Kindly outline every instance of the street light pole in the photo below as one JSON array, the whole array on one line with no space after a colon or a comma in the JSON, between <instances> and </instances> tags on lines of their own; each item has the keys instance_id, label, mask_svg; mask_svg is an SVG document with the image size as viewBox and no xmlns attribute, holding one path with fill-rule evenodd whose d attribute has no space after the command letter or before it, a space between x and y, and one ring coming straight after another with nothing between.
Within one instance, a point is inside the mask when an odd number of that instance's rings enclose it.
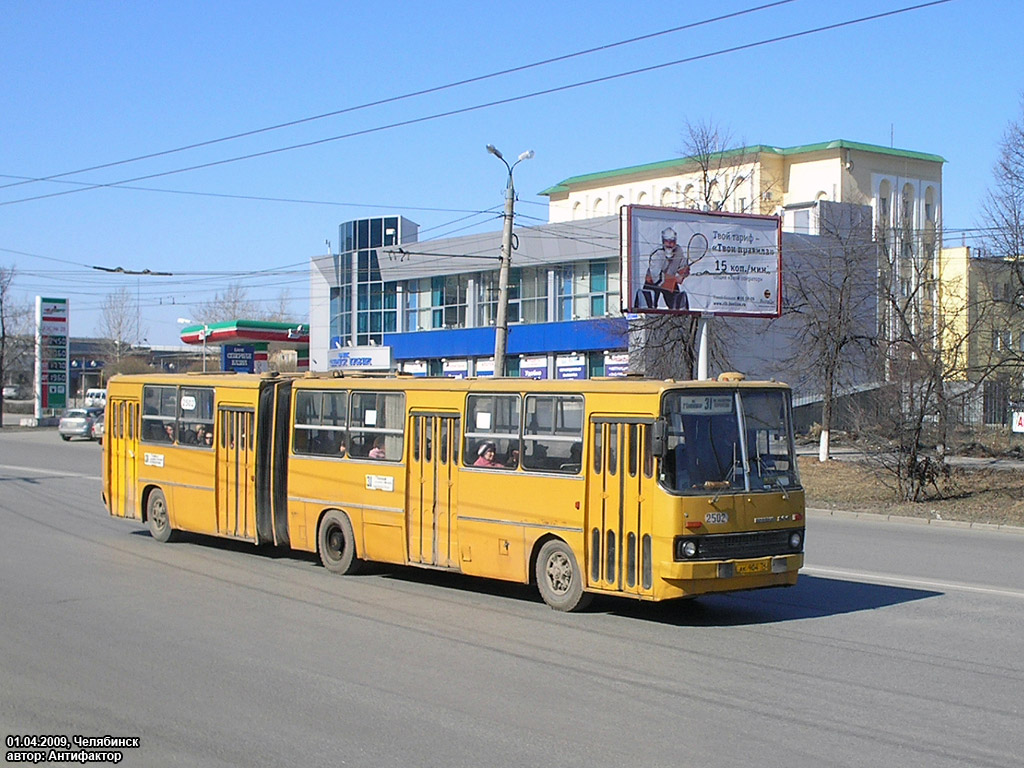
<instances>
[{"instance_id":1,"label":"street light pole","mask_svg":"<svg viewBox=\"0 0 1024 768\"><path fill-rule=\"evenodd\" d=\"M499 291L496 312L496 326L494 360L494 377L504 376L508 329L507 317L508 299L508 282L511 259L515 193L513 177L513 170L521 162L534 156L533 150L524 151L511 166L504 158L501 152L493 145L488 144L486 149L504 163L508 171L506 191L503 234L499 275Z\"/></svg>"}]
</instances>

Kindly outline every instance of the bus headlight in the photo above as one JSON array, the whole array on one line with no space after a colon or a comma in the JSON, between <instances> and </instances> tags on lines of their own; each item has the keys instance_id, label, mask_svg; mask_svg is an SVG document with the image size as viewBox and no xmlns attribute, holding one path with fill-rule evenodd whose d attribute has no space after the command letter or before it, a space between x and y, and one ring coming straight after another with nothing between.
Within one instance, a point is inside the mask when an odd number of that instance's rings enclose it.
<instances>
[{"instance_id":1,"label":"bus headlight","mask_svg":"<svg viewBox=\"0 0 1024 768\"><path fill-rule=\"evenodd\" d=\"M685 540L678 549L684 558L692 558L696 556L698 549L696 541L692 540Z\"/></svg>"},{"instance_id":2,"label":"bus headlight","mask_svg":"<svg viewBox=\"0 0 1024 768\"><path fill-rule=\"evenodd\" d=\"M803 535L801 531L793 531L789 537L789 545L792 550L797 551L802 547L803 539Z\"/></svg>"}]
</instances>

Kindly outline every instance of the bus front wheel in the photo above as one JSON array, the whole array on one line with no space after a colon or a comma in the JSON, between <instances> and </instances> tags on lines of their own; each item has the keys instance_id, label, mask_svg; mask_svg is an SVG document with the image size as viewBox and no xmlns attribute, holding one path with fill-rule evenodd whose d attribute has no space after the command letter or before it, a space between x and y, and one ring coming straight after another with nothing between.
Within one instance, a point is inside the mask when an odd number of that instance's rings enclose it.
<instances>
[{"instance_id":1,"label":"bus front wheel","mask_svg":"<svg viewBox=\"0 0 1024 768\"><path fill-rule=\"evenodd\" d=\"M357 558L353 530L350 520L343 512L331 511L324 515L319 527L318 536L318 549L322 564L329 571L340 574L353 574L359 572L364 562Z\"/></svg>"},{"instance_id":2,"label":"bus front wheel","mask_svg":"<svg viewBox=\"0 0 1024 768\"><path fill-rule=\"evenodd\" d=\"M174 531L170 524L166 498L161 490L155 489L149 495L146 506L148 526L152 537L159 542L165 543L172 540Z\"/></svg>"},{"instance_id":3,"label":"bus front wheel","mask_svg":"<svg viewBox=\"0 0 1024 768\"><path fill-rule=\"evenodd\" d=\"M553 609L566 612L582 610L589 604L593 596L583 591L582 575L572 551L564 541L553 539L542 546L536 562L536 580L542 599Z\"/></svg>"}]
</instances>

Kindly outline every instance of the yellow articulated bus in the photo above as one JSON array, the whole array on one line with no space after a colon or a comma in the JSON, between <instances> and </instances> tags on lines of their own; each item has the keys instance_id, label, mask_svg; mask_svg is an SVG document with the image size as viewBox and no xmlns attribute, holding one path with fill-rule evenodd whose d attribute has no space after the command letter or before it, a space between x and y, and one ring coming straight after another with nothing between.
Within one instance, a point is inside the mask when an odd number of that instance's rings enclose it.
<instances>
[{"instance_id":1,"label":"yellow articulated bus","mask_svg":"<svg viewBox=\"0 0 1024 768\"><path fill-rule=\"evenodd\" d=\"M111 515L145 521L155 539L167 542L180 530L318 553L327 570L351 574L367 561L445 569L471 575L536 584L544 601L557 610L579 610L597 593L656 600L794 584L803 561L804 501L793 444L790 389L782 383L745 381L735 374L716 381L468 379L185 374L114 377L109 383L104 448L104 497Z\"/></svg>"}]
</instances>

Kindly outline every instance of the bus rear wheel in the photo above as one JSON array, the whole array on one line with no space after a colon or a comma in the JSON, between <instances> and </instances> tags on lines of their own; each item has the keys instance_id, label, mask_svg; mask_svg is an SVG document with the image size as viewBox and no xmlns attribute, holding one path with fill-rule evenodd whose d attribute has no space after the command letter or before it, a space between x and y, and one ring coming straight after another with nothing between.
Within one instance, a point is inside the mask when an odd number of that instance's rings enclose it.
<instances>
[{"instance_id":1,"label":"bus rear wheel","mask_svg":"<svg viewBox=\"0 0 1024 768\"><path fill-rule=\"evenodd\" d=\"M359 573L364 563L356 555L353 527L344 512L330 511L325 514L320 524L318 534L318 549L321 561L324 567L331 572L345 575Z\"/></svg>"},{"instance_id":2,"label":"bus rear wheel","mask_svg":"<svg viewBox=\"0 0 1024 768\"><path fill-rule=\"evenodd\" d=\"M174 535L174 531L170 524L166 498L161 490L155 489L149 495L146 506L148 526L152 537L159 542L164 543L171 541Z\"/></svg>"},{"instance_id":3,"label":"bus rear wheel","mask_svg":"<svg viewBox=\"0 0 1024 768\"><path fill-rule=\"evenodd\" d=\"M542 598L552 609L568 612L582 610L591 602L593 595L583 591L582 575L572 551L564 541L553 539L543 545L538 555L535 572L538 589Z\"/></svg>"}]
</instances>

